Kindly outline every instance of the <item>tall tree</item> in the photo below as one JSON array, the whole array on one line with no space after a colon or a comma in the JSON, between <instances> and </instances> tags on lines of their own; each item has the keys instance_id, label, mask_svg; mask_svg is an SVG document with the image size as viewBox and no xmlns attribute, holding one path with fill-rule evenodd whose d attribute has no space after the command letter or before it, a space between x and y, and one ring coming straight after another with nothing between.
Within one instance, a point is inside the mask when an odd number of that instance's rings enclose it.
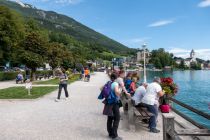
<instances>
[{"instance_id":1,"label":"tall tree","mask_svg":"<svg viewBox=\"0 0 210 140\"><path fill-rule=\"evenodd\" d=\"M22 18L16 13L8 8L3 6L0 6L0 62L3 64L11 60L12 52L12 50L15 50L15 46L16 48L24 37L24 26Z\"/></svg>"},{"instance_id":2,"label":"tall tree","mask_svg":"<svg viewBox=\"0 0 210 140\"><path fill-rule=\"evenodd\" d=\"M47 43L38 32L30 32L26 37L23 44L23 48L19 50L19 58L23 64L24 64L33 71L32 72L33 79L35 79L35 72L37 68L43 66L46 59L47 53Z\"/></svg>"},{"instance_id":3,"label":"tall tree","mask_svg":"<svg viewBox=\"0 0 210 140\"><path fill-rule=\"evenodd\" d=\"M72 60L71 54L69 50L67 50L66 46L63 45L55 42L51 42L53 43L49 43L47 57L48 57L48 61L50 65L53 69L59 66L64 65L71 65L69 64L73 61Z\"/></svg>"}]
</instances>

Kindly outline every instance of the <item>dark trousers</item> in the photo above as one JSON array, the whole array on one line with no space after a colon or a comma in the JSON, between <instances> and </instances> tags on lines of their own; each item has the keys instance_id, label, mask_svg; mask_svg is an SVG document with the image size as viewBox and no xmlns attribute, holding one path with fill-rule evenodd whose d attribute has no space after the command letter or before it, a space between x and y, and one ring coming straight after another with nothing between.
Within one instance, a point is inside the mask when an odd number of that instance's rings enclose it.
<instances>
[{"instance_id":1,"label":"dark trousers","mask_svg":"<svg viewBox=\"0 0 210 140\"><path fill-rule=\"evenodd\" d=\"M151 129L156 128L158 114L158 110L157 105L149 105L145 104L145 105L147 108L149 112L153 113L153 116L150 117L149 122L149 128Z\"/></svg>"},{"instance_id":2,"label":"dark trousers","mask_svg":"<svg viewBox=\"0 0 210 140\"><path fill-rule=\"evenodd\" d=\"M120 115L119 106L118 104L114 104L113 107L113 116L108 116L107 121L107 130L109 134L109 136L114 137L112 138L118 137L118 136L117 132L120 120Z\"/></svg>"},{"instance_id":3,"label":"dark trousers","mask_svg":"<svg viewBox=\"0 0 210 140\"><path fill-rule=\"evenodd\" d=\"M61 93L62 88L64 88L66 98L67 97L69 97L67 89L67 84L59 84L59 88L58 95L57 99L60 99Z\"/></svg>"}]
</instances>

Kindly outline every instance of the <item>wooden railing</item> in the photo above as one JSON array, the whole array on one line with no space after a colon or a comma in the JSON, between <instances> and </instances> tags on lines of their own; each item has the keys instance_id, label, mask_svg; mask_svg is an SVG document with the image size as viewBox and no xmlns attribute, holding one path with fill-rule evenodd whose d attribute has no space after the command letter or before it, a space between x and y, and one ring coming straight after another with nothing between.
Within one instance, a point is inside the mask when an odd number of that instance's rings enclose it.
<instances>
[{"instance_id":1,"label":"wooden railing","mask_svg":"<svg viewBox=\"0 0 210 140\"><path fill-rule=\"evenodd\" d=\"M162 114L163 118L163 140L181 140L180 136L210 136L210 130L204 126L198 123L186 115L180 112L174 108L172 106L172 110L177 114L184 118L186 120L190 122L194 125L198 127L198 129L183 129L175 130L174 126L175 122L175 117L173 114L169 113L164 113ZM197 114L209 120L210 120L210 115L192 107L181 102L173 98L169 98L169 100Z\"/></svg>"}]
</instances>

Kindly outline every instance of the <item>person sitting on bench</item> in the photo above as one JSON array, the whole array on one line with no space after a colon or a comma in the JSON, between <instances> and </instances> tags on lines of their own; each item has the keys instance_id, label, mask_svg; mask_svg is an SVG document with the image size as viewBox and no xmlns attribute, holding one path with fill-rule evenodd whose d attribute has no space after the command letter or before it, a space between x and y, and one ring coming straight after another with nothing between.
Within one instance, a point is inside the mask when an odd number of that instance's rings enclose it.
<instances>
[{"instance_id":1,"label":"person sitting on bench","mask_svg":"<svg viewBox=\"0 0 210 140\"><path fill-rule=\"evenodd\" d=\"M142 104L143 102L148 111L154 114L154 115L150 117L149 122L149 126L150 132L157 133L158 133L161 131L157 129L156 128L158 114L158 110L157 103L156 103L158 98L164 95L164 92L163 92L161 87L160 84L161 81L159 77L155 77L152 83L150 83L147 87L146 93L142 100Z\"/></svg>"},{"instance_id":2,"label":"person sitting on bench","mask_svg":"<svg viewBox=\"0 0 210 140\"><path fill-rule=\"evenodd\" d=\"M147 83L143 83L142 85L137 88L132 98L132 99L135 103L135 106L138 107L142 101L142 99L146 93Z\"/></svg>"},{"instance_id":3,"label":"person sitting on bench","mask_svg":"<svg viewBox=\"0 0 210 140\"><path fill-rule=\"evenodd\" d=\"M21 72L19 72L19 73L16 77L16 84L18 84L18 82L24 83L23 82L23 76Z\"/></svg>"}]
</instances>

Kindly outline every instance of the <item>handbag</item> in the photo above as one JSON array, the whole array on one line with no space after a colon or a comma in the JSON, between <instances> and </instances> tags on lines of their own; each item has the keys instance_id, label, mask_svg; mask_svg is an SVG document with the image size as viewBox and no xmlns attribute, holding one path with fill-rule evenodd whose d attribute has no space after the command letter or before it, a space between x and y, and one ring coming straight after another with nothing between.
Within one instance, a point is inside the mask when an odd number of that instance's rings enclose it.
<instances>
[{"instance_id":1,"label":"handbag","mask_svg":"<svg viewBox=\"0 0 210 140\"><path fill-rule=\"evenodd\" d=\"M160 109L162 113L169 113L170 111L170 105L166 104L164 105L160 105Z\"/></svg>"},{"instance_id":2,"label":"handbag","mask_svg":"<svg viewBox=\"0 0 210 140\"><path fill-rule=\"evenodd\" d=\"M165 98L167 98L165 94L162 98L162 105L160 105L160 109L162 113L169 113L170 111L170 106L167 102L167 99Z\"/></svg>"}]
</instances>

